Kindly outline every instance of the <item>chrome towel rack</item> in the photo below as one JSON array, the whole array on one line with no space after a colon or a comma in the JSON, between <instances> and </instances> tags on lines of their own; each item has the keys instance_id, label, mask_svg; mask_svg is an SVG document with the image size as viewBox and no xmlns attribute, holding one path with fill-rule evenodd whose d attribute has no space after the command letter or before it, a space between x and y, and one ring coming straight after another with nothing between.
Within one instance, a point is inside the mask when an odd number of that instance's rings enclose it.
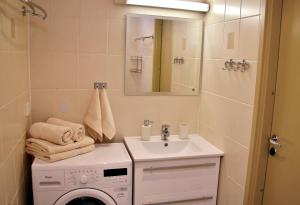
<instances>
[{"instance_id":1,"label":"chrome towel rack","mask_svg":"<svg viewBox=\"0 0 300 205\"><path fill-rule=\"evenodd\" d=\"M154 39L154 35L151 35L147 36L143 36L135 38L135 41L139 41L140 40L145 41L147 39Z\"/></svg>"},{"instance_id":2,"label":"chrome towel rack","mask_svg":"<svg viewBox=\"0 0 300 205\"><path fill-rule=\"evenodd\" d=\"M130 72L137 73L142 73L143 71L143 56L131 56L130 60L133 62L134 66L134 68L130 69Z\"/></svg>"},{"instance_id":3,"label":"chrome towel rack","mask_svg":"<svg viewBox=\"0 0 300 205\"><path fill-rule=\"evenodd\" d=\"M18 1L22 2L25 6L22 7L21 14L22 12L23 16L27 16L25 15L30 14L33 16L36 16L41 17L44 21L47 17L47 13L46 10L42 7L35 3L30 0L20 0ZM38 10L42 13L38 13L37 11ZM26 7L27 5L27 8L28 6L29 8L28 10Z\"/></svg>"}]
</instances>

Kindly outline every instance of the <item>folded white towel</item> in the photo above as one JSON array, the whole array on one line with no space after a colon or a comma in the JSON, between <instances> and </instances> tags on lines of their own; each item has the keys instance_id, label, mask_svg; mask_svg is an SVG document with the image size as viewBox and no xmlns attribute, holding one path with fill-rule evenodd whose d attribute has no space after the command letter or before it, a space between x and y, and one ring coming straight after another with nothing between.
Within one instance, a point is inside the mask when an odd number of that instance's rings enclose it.
<instances>
[{"instance_id":1,"label":"folded white towel","mask_svg":"<svg viewBox=\"0 0 300 205\"><path fill-rule=\"evenodd\" d=\"M69 127L73 130L73 134L72 139L75 141L80 141L85 135L85 130L83 125L78 123L75 123L71 122L56 118L49 118L46 122L50 124L52 124L62 126Z\"/></svg>"},{"instance_id":2,"label":"folded white towel","mask_svg":"<svg viewBox=\"0 0 300 205\"><path fill-rule=\"evenodd\" d=\"M40 122L36 123L34 123L31 127L29 131L30 135L34 138L46 140L53 143L61 145L65 145L73 142L72 138L73 134L73 132L71 128L67 127L54 125L46 123Z\"/></svg>"},{"instance_id":3,"label":"folded white towel","mask_svg":"<svg viewBox=\"0 0 300 205\"><path fill-rule=\"evenodd\" d=\"M95 147L94 143L93 145L90 145L76 149L70 150L65 152L61 152L56 154L51 154L51 155L40 152L34 151L36 150L26 149L26 151L27 153L32 155L42 160L49 162L53 162L69 158L73 157L86 153L93 151Z\"/></svg>"},{"instance_id":4,"label":"folded white towel","mask_svg":"<svg viewBox=\"0 0 300 205\"><path fill-rule=\"evenodd\" d=\"M89 107L83 121L87 128L87 131L92 138L93 136L93 139L101 141L103 140L102 133L103 135L102 125L101 108L98 89L95 89L95 90L92 96Z\"/></svg>"},{"instance_id":5,"label":"folded white towel","mask_svg":"<svg viewBox=\"0 0 300 205\"><path fill-rule=\"evenodd\" d=\"M26 140L26 149L30 150L35 152L42 153L45 155L50 155L68 151L76 149L90 145L94 144L94 140L92 138L85 136L84 136L81 141L72 143L65 145L59 145L40 139L30 138Z\"/></svg>"},{"instance_id":6,"label":"folded white towel","mask_svg":"<svg viewBox=\"0 0 300 205\"><path fill-rule=\"evenodd\" d=\"M108 138L110 140L112 140L116 133L116 129L112 111L111 108L106 91L106 89L102 89L100 93L101 112L102 120L102 127L104 136Z\"/></svg>"}]
</instances>

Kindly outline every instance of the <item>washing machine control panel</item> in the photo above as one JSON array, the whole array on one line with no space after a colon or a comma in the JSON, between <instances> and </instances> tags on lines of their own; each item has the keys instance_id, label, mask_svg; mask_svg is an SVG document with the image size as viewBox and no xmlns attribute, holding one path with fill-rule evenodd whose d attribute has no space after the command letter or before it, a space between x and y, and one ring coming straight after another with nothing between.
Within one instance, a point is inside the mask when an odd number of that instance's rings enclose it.
<instances>
[{"instance_id":1,"label":"washing machine control panel","mask_svg":"<svg viewBox=\"0 0 300 205\"><path fill-rule=\"evenodd\" d=\"M112 169L104 169L103 171L104 181L105 179L106 183L110 183L111 185L118 184L126 184L128 179L128 172L127 168L114 168Z\"/></svg>"},{"instance_id":2,"label":"washing machine control panel","mask_svg":"<svg viewBox=\"0 0 300 205\"><path fill-rule=\"evenodd\" d=\"M100 170L94 169L76 169L74 170L66 170L65 173L65 182L67 186L73 186L82 184L82 185L94 183L99 181L100 179Z\"/></svg>"},{"instance_id":3,"label":"washing machine control panel","mask_svg":"<svg viewBox=\"0 0 300 205\"><path fill-rule=\"evenodd\" d=\"M82 169L66 170L65 173L65 184L68 186L89 185L100 183L102 184L106 184L107 186L111 186L123 184L127 184L128 180L128 172L127 168L101 169L92 168L88 169Z\"/></svg>"}]
</instances>

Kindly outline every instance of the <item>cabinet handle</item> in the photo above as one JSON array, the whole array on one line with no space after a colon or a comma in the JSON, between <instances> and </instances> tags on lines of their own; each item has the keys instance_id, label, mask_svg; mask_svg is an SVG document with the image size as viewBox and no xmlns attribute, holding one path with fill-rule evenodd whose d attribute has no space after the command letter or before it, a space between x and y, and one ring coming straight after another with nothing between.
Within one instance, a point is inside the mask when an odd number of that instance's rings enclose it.
<instances>
[{"instance_id":1,"label":"cabinet handle","mask_svg":"<svg viewBox=\"0 0 300 205\"><path fill-rule=\"evenodd\" d=\"M213 196L205 196L201 197L192 199L180 200L176 200L165 202L160 202L148 203L142 205L165 205L177 203L181 203L194 202L200 201L209 200L213 199Z\"/></svg>"},{"instance_id":2,"label":"cabinet handle","mask_svg":"<svg viewBox=\"0 0 300 205\"><path fill-rule=\"evenodd\" d=\"M187 165L183 166L181 165L177 166L163 167L155 167L145 168L144 171L149 171L164 170L179 169L195 168L200 167L205 167L216 166L216 163L203 163L203 164Z\"/></svg>"}]
</instances>

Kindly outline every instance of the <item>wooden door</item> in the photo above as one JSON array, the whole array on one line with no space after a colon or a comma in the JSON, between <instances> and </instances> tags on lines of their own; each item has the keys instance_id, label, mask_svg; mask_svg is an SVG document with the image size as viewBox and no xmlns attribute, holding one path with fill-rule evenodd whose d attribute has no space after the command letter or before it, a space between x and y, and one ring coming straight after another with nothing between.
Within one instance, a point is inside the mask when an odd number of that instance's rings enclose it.
<instances>
[{"instance_id":1,"label":"wooden door","mask_svg":"<svg viewBox=\"0 0 300 205\"><path fill-rule=\"evenodd\" d=\"M300 0L283 0L281 31L279 56L275 103L273 118L272 133L279 137L278 143L282 146L270 145L270 148L274 147L277 151L274 156L269 155L266 177L266 181L263 201L263 205L300 205Z\"/></svg>"}]
</instances>

